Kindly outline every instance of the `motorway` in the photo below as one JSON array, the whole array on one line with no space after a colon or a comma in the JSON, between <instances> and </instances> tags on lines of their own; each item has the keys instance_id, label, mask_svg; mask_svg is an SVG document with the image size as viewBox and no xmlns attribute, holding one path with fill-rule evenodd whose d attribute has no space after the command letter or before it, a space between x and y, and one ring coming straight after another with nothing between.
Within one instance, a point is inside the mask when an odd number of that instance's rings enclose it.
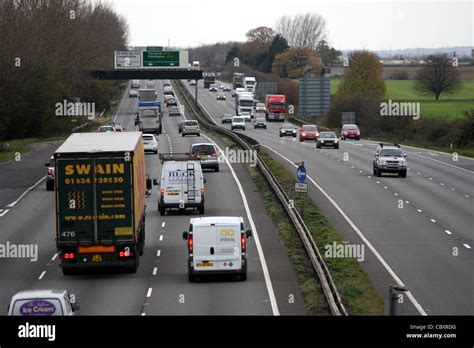
<instances>
[{"instance_id":1,"label":"motorway","mask_svg":"<svg viewBox=\"0 0 474 348\"><path fill-rule=\"evenodd\" d=\"M167 214L161 218L157 210L157 191L156 186L147 201L146 214L146 242L144 255L140 260L140 267L135 275L109 270L92 272L74 276L64 276L59 268L55 244L54 193L46 191L44 183L33 187L27 195L0 218L0 244L29 244L38 245L38 260L6 258L0 259L0 314L6 313L8 303L14 293L21 290L47 288L64 288L70 291L81 305L80 315L274 315L303 315L307 313L291 263L273 222L267 215L256 187L242 164L221 164L220 173L205 172L206 183L206 216L243 216L247 227L252 229L254 234L248 245L249 258L248 279L244 282L229 278L220 279L210 278L198 283L188 283L186 263L187 257L186 242L182 240L182 232L187 229L190 217L196 214L192 212ZM19 172L32 166L35 170L21 179L22 186L2 202L1 209L23 192L23 188L33 185L46 171L44 166L55 147L32 154L23 160L32 162L10 162L0 168L0 192L6 192L9 188L12 173ZM169 117L164 106L164 133L159 136L159 152L187 152L192 143L210 141L203 133L198 137L181 137L177 130L177 123L182 117ZM134 130L134 116L138 109L137 98L128 98L128 88L117 111L116 121L128 130ZM161 165L157 155L146 155L147 173L153 178L158 177ZM158 99L163 100L161 83L157 83ZM224 150L222 142L215 141Z\"/></svg>"},{"instance_id":2,"label":"motorway","mask_svg":"<svg viewBox=\"0 0 474 348\"><path fill-rule=\"evenodd\" d=\"M380 294L385 298L388 293L389 284L403 284L409 291L404 301L405 314L451 315L473 315L474 308L474 160L462 157L453 160L453 156L423 149L402 146L403 151L407 153L408 169L407 179L394 176L373 177L372 172L372 159L377 143L368 140L354 141L341 141L340 149L316 149L314 142L299 142L298 138L280 138L277 131L282 124L269 122L266 129L253 129L253 125L247 125L245 134L253 137L259 141L263 149L292 172L296 172L294 163L304 161L309 177L309 194L329 220L339 231L343 239L353 244L364 244L366 253L365 260L362 265ZM220 124L223 113L235 114L234 98L226 91L227 101L217 101L215 93L205 90L199 80L198 98L202 107ZM184 81L190 92L194 94L194 88Z\"/></svg>"}]
</instances>

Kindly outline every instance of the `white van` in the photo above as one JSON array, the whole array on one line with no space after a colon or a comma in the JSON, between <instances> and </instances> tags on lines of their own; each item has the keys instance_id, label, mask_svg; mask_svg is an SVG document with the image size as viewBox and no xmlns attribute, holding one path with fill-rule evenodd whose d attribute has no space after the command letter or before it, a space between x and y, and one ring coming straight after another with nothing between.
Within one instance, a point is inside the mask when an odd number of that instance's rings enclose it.
<instances>
[{"instance_id":1,"label":"white van","mask_svg":"<svg viewBox=\"0 0 474 348\"><path fill-rule=\"evenodd\" d=\"M250 230L245 230L243 217L201 217L190 219L189 231L183 232L183 239L187 240L188 250L188 273L189 281L193 282L198 274L238 274L241 280L247 280L247 238L250 238L252 234Z\"/></svg>"},{"instance_id":2,"label":"white van","mask_svg":"<svg viewBox=\"0 0 474 348\"><path fill-rule=\"evenodd\" d=\"M8 316L67 316L74 315L75 311L79 310L79 304L71 302L71 298L67 290L49 289L43 290L27 290L16 293L12 298L8 308Z\"/></svg>"},{"instance_id":3,"label":"white van","mask_svg":"<svg viewBox=\"0 0 474 348\"><path fill-rule=\"evenodd\" d=\"M165 215L166 210L173 208L183 210L187 208L198 209L200 214L204 214L205 210L204 205L205 199L204 178L199 158L193 158L186 154L160 154L160 158L162 165L159 184L155 178L154 184L159 186L159 190L160 194L158 204L158 210L161 215Z\"/></svg>"}]
</instances>

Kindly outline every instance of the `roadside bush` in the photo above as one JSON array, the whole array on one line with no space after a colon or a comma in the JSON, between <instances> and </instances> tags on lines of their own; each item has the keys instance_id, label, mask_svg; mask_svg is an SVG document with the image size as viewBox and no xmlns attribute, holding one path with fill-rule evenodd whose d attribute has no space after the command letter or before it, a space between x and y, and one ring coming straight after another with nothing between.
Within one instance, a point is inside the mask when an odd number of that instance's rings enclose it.
<instances>
[{"instance_id":1,"label":"roadside bush","mask_svg":"<svg viewBox=\"0 0 474 348\"><path fill-rule=\"evenodd\" d=\"M396 80L408 80L409 76L408 72L404 71L398 71L400 72L395 72L390 75L389 78L389 79Z\"/></svg>"}]
</instances>

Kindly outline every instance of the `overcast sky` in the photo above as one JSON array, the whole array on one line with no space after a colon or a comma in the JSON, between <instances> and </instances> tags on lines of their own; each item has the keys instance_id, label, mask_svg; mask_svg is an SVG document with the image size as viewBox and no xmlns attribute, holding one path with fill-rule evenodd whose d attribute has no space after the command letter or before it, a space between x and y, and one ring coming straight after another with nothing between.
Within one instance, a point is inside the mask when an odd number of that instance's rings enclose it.
<instances>
[{"instance_id":1,"label":"overcast sky","mask_svg":"<svg viewBox=\"0 0 474 348\"><path fill-rule=\"evenodd\" d=\"M130 31L130 44L134 46L160 45L167 46L169 38L172 47L191 47L203 44L230 41L246 41L245 33L250 29L260 26L273 27L280 16L287 14L291 15L309 11L321 14L326 20L329 43L338 49L391 49L424 47L433 48L452 46L474 46L474 1L457 2L453 1L440 2L426 1L409 2L405 1L378 1L336 0L328 1L270 0L115 0L111 2L115 9L127 19Z\"/></svg>"}]
</instances>

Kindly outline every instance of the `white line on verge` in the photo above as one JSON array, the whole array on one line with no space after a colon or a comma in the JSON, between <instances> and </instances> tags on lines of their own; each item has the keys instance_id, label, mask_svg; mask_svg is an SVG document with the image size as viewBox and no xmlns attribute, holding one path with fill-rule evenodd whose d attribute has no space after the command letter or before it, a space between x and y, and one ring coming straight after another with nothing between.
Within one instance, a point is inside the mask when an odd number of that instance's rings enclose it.
<instances>
[{"instance_id":1,"label":"white line on verge","mask_svg":"<svg viewBox=\"0 0 474 348\"><path fill-rule=\"evenodd\" d=\"M18 199L11 203L6 207L11 208L12 208L22 199L32 190L42 182L46 177L47 176L44 176L41 178L34 184L25 191Z\"/></svg>"}]
</instances>

